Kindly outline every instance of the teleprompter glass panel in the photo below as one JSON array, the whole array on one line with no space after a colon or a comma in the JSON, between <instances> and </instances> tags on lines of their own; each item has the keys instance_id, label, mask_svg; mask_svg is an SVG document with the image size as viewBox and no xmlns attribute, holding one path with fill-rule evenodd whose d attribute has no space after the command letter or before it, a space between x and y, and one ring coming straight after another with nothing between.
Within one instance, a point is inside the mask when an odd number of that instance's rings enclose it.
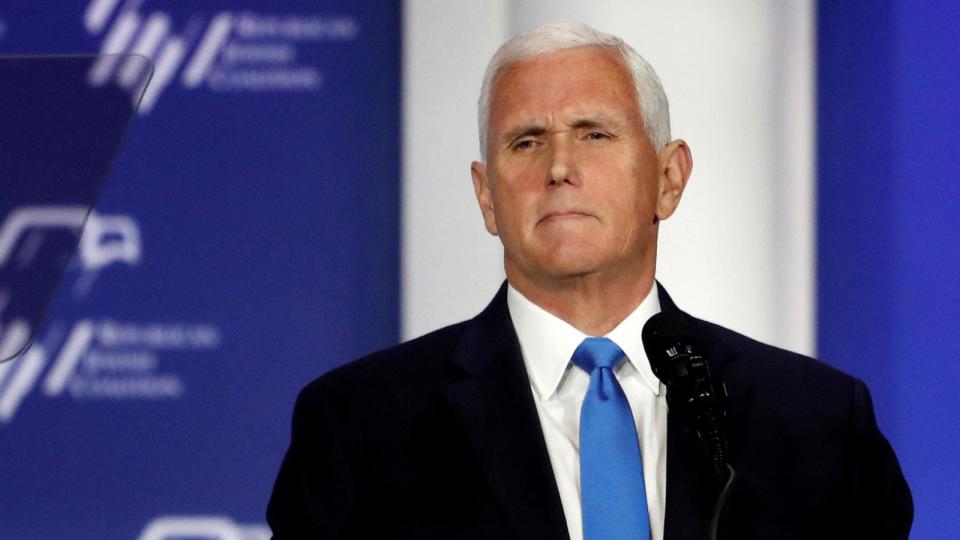
<instances>
[{"instance_id":1,"label":"teleprompter glass panel","mask_svg":"<svg viewBox=\"0 0 960 540\"><path fill-rule=\"evenodd\" d=\"M58 287L66 268L82 239L82 257L124 257L124 243L114 241L122 231L110 231L110 225L91 222L91 211L153 70L148 59L135 55L82 55L74 56L0 56L0 363L17 357L27 350ZM0 364L0 385L7 365ZM80 235L89 222L87 234Z\"/></svg>"}]
</instances>

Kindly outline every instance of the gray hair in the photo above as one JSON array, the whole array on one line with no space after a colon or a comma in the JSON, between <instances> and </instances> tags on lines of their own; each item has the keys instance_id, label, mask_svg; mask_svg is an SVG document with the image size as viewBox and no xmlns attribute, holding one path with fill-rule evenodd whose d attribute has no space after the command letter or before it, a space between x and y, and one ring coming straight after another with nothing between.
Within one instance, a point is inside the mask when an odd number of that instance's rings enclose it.
<instances>
[{"instance_id":1,"label":"gray hair","mask_svg":"<svg viewBox=\"0 0 960 540\"><path fill-rule=\"evenodd\" d=\"M490 95L494 82L508 65L537 56L585 46L595 46L615 49L625 64L633 80L646 133L654 147L659 151L670 142L669 105L658 76L646 60L620 38L596 30L584 24L574 23L557 23L544 25L514 37L502 45L493 56L485 72L478 104L478 117L481 159L486 162L487 129L489 121Z\"/></svg>"}]
</instances>

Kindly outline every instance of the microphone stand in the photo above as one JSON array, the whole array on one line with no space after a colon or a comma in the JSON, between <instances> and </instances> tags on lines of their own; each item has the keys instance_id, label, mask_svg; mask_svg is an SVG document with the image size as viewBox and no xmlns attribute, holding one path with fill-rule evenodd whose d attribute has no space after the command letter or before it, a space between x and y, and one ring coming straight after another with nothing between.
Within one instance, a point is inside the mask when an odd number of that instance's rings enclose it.
<instances>
[{"instance_id":1,"label":"microphone stand","mask_svg":"<svg viewBox=\"0 0 960 540\"><path fill-rule=\"evenodd\" d=\"M718 420L713 414L712 409L707 409L702 417L703 425L697 432L699 437L705 443L708 455L710 458L716 484L722 487L719 493L710 524L709 540L721 540L726 538L725 529L724 534L720 536L720 525L726 515L727 509L726 502L736 478L736 474L726 457L726 444Z\"/></svg>"},{"instance_id":2,"label":"microphone stand","mask_svg":"<svg viewBox=\"0 0 960 540\"><path fill-rule=\"evenodd\" d=\"M668 387L668 402L679 404L681 425L692 426L703 445L709 459L715 484L720 489L710 523L709 540L725 540L727 531L722 527L727 511L727 500L737 475L727 459L727 444L722 424L725 413L726 389L723 383L712 379L708 364L692 345L680 345L672 350L677 353L672 357L676 370ZM671 389L674 393L671 400Z\"/></svg>"}]
</instances>

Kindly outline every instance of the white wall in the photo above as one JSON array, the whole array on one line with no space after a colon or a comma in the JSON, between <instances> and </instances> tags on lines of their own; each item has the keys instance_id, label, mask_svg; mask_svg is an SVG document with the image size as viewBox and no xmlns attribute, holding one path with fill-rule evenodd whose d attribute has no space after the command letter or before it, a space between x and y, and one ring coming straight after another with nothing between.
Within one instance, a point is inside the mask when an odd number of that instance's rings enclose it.
<instances>
[{"instance_id":1,"label":"white wall","mask_svg":"<svg viewBox=\"0 0 960 540\"><path fill-rule=\"evenodd\" d=\"M706 3L687 0L668 3L628 1L574 2L495 1L479 3L408 0L405 7L403 273L403 336L407 338L474 315L485 305L503 278L500 243L485 233L473 197L468 164L478 157L475 105L485 65L499 44L513 34L550 21L574 20L620 36L646 57L659 73L670 101L674 137L686 139L694 154L694 173L678 214L662 224L658 276L684 310L771 343L810 354L814 349L814 158L813 5L809 2L764 3L746 0Z\"/></svg>"},{"instance_id":2,"label":"white wall","mask_svg":"<svg viewBox=\"0 0 960 540\"><path fill-rule=\"evenodd\" d=\"M491 55L508 36L506 3L501 1L469 2L452 2L440 0L414 0L405 2L404 25L404 90L402 246L402 336L406 339L474 315L484 307L504 278L500 243L484 230L470 180L469 164L479 156L476 120L476 104L484 70Z\"/></svg>"}]
</instances>

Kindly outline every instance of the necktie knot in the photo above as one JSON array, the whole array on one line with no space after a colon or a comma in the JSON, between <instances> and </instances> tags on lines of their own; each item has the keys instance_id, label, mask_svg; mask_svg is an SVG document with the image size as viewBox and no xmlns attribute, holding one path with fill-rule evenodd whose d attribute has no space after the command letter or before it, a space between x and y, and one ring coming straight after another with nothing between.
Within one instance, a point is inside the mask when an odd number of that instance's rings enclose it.
<instances>
[{"instance_id":1,"label":"necktie knot","mask_svg":"<svg viewBox=\"0 0 960 540\"><path fill-rule=\"evenodd\" d=\"M592 373L597 368L606 368L611 370L624 358L624 354L622 350L618 345L608 338L598 337L588 337L581 343L575 351L572 358L573 363L588 373Z\"/></svg>"}]
</instances>

